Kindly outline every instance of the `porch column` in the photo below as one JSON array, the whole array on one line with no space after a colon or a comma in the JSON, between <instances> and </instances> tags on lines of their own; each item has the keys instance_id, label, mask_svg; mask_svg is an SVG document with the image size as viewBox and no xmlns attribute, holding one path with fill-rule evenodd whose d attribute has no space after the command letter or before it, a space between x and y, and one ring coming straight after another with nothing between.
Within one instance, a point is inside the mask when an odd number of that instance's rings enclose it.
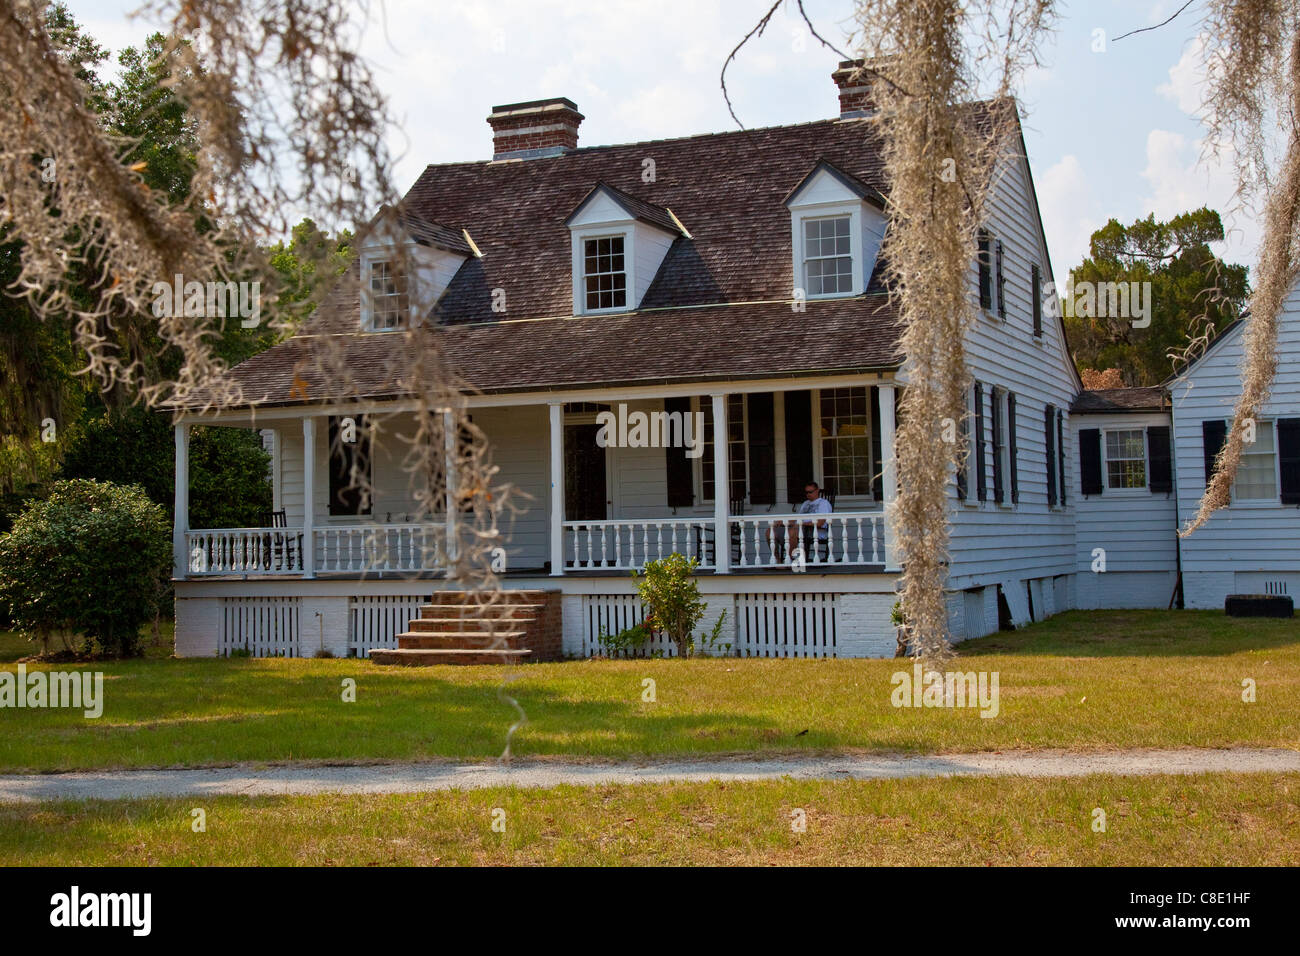
<instances>
[{"instance_id":1,"label":"porch column","mask_svg":"<svg viewBox=\"0 0 1300 956\"><path fill-rule=\"evenodd\" d=\"M191 427L187 424L176 424L174 430L175 434L174 531L173 539L174 553L174 579L179 580L186 579L189 568L189 561L186 534L189 529L188 505L189 501L189 457L188 452Z\"/></svg>"},{"instance_id":2,"label":"porch column","mask_svg":"<svg viewBox=\"0 0 1300 956\"><path fill-rule=\"evenodd\" d=\"M878 401L880 412L882 463L882 477L885 555L885 569L897 570L896 550L892 523L892 516L897 495L898 483L897 461L895 454L895 385L878 385Z\"/></svg>"},{"instance_id":3,"label":"porch column","mask_svg":"<svg viewBox=\"0 0 1300 956\"><path fill-rule=\"evenodd\" d=\"M454 561L458 554L457 538L458 492L457 432L454 414L451 410L446 410L442 413L444 433L445 465L445 528L446 552L449 560Z\"/></svg>"},{"instance_id":4,"label":"porch column","mask_svg":"<svg viewBox=\"0 0 1300 956\"><path fill-rule=\"evenodd\" d=\"M310 578L314 577L314 514L316 467L316 419L310 415L303 419L303 534L302 557L304 577Z\"/></svg>"},{"instance_id":5,"label":"porch column","mask_svg":"<svg viewBox=\"0 0 1300 956\"><path fill-rule=\"evenodd\" d=\"M730 540L728 520L730 485L729 478L729 450L726 394L711 394L714 445L715 525L715 573L725 574L730 572Z\"/></svg>"},{"instance_id":6,"label":"porch column","mask_svg":"<svg viewBox=\"0 0 1300 956\"><path fill-rule=\"evenodd\" d=\"M558 576L564 574L564 505L565 501L563 447L563 403L553 402L548 405L549 417L551 492L550 513L550 547L551 575Z\"/></svg>"}]
</instances>

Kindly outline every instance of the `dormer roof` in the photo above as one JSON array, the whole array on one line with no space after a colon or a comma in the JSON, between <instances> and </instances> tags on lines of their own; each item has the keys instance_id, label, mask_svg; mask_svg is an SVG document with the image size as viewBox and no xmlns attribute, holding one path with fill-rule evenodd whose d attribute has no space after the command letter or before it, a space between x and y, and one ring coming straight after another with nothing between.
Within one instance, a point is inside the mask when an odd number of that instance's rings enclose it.
<instances>
[{"instance_id":1,"label":"dormer roof","mask_svg":"<svg viewBox=\"0 0 1300 956\"><path fill-rule=\"evenodd\" d=\"M879 190L861 179L841 169L825 159L819 159L813 167L787 194L784 199L785 206L796 205L802 193L821 175L828 175L852 195L875 206L882 211L885 207L885 198Z\"/></svg>"},{"instance_id":2,"label":"dormer roof","mask_svg":"<svg viewBox=\"0 0 1300 956\"><path fill-rule=\"evenodd\" d=\"M586 194L573 211L564 221L564 225L570 225L581 216L584 211L601 196L607 197L626 212L628 219L641 221L674 235L681 235L681 228L667 210L638 198L605 182L599 182Z\"/></svg>"},{"instance_id":3,"label":"dormer roof","mask_svg":"<svg viewBox=\"0 0 1300 956\"><path fill-rule=\"evenodd\" d=\"M366 238L362 238L362 244L371 236L380 235L386 223L395 223L402 234L418 244L463 256L474 256L475 252L466 237L466 230L439 222L421 215L404 206L384 205L366 230Z\"/></svg>"}]
</instances>

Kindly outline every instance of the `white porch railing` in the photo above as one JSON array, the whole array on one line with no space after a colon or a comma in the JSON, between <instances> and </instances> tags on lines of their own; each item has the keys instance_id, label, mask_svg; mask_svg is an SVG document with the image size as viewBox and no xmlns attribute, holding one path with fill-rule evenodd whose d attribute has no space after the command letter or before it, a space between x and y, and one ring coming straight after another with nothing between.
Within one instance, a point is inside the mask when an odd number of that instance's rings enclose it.
<instances>
[{"instance_id":1,"label":"white porch railing","mask_svg":"<svg viewBox=\"0 0 1300 956\"><path fill-rule=\"evenodd\" d=\"M732 569L791 567L799 555L792 554L791 535L795 549L803 549L802 559L805 567L865 565L887 565L884 514L877 512L845 512L817 515L814 519L825 521L824 529L817 529L813 516L786 514L731 516L729 520Z\"/></svg>"},{"instance_id":2,"label":"white porch railing","mask_svg":"<svg viewBox=\"0 0 1300 956\"><path fill-rule=\"evenodd\" d=\"M675 552L699 559L699 570L710 570L715 567L712 540L714 526L712 520L705 518L666 518L662 519L627 519L588 521L567 521L563 523L565 542L565 570L638 570L649 561L662 559Z\"/></svg>"},{"instance_id":3,"label":"white porch railing","mask_svg":"<svg viewBox=\"0 0 1300 956\"><path fill-rule=\"evenodd\" d=\"M186 534L188 572L193 575L245 574L297 574L303 571L303 531L295 528L246 528L242 529L218 529L191 531Z\"/></svg>"},{"instance_id":4,"label":"white porch railing","mask_svg":"<svg viewBox=\"0 0 1300 956\"><path fill-rule=\"evenodd\" d=\"M353 526L330 526L314 530L314 560L316 573L347 572L414 572L435 570L445 567L443 552L444 528L440 525L402 524L365 524Z\"/></svg>"}]
</instances>

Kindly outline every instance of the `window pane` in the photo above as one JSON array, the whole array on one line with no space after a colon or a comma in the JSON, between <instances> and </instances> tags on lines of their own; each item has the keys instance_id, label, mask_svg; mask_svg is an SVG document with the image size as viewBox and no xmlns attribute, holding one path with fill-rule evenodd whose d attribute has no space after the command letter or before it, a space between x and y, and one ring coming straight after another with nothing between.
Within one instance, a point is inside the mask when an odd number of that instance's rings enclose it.
<instances>
[{"instance_id":1,"label":"window pane","mask_svg":"<svg viewBox=\"0 0 1300 956\"><path fill-rule=\"evenodd\" d=\"M1256 441L1243 447L1243 452L1233 490L1233 497L1250 500L1261 499L1273 499L1277 497L1274 448L1273 422L1257 422Z\"/></svg>"},{"instance_id":2,"label":"window pane","mask_svg":"<svg viewBox=\"0 0 1300 956\"><path fill-rule=\"evenodd\" d=\"M1108 486L1116 489L1146 488L1146 469L1144 435L1142 429L1106 431L1105 435Z\"/></svg>"},{"instance_id":3,"label":"window pane","mask_svg":"<svg viewBox=\"0 0 1300 956\"><path fill-rule=\"evenodd\" d=\"M584 240L584 282L586 309L600 309L626 307L626 278L623 237L616 236Z\"/></svg>"},{"instance_id":4,"label":"window pane","mask_svg":"<svg viewBox=\"0 0 1300 956\"><path fill-rule=\"evenodd\" d=\"M822 463L825 487L840 495L871 495L871 457L870 424L866 387L849 388L822 390L819 403Z\"/></svg>"},{"instance_id":5,"label":"window pane","mask_svg":"<svg viewBox=\"0 0 1300 956\"><path fill-rule=\"evenodd\" d=\"M837 217L829 219L804 220L804 283L807 294L812 295L833 294L851 292L853 288L853 263L851 255L850 217Z\"/></svg>"}]
</instances>

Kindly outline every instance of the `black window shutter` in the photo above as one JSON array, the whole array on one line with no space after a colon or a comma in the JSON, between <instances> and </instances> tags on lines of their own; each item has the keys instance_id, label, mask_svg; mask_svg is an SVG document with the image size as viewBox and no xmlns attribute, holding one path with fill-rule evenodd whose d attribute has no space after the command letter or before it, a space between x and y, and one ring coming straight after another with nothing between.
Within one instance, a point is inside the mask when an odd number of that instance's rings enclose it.
<instances>
[{"instance_id":1,"label":"black window shutter","mask_svg":"<svg viewBox=\"0 0 1300 956\"><path fill-rule=\"evenodd\" d=\"M984 416L983 385L977 381L974 386L975 428L974 444L976 455L976 482L977 500L982 501L987 500L987 490L985 470L985 439Z\"/></svg>"},{"instance_id":2,"label":"black window shutter","mask_svg":"<svg viewBox=\"0 0 1300 956\"><path fill-rule=\"evenodd\" d=\"M666 455L667 503L669 507L691 507L694 503L694 489L692 461L686 456L686 447L669 447L665 449ZM667 414L680 413L683 423L691 419L691 401L689 397L664 399L664 407ZM703 441L703 435L692 434L692 439L696 442Z\"/></svg>"},{"instance_id":3,"label":"black window shutter","mask_svg":"<svg viewBox=\"0 0 1300 956\"><path fill-rule=\"evenodd\" d=\"M1205 481L1207 488L1214 472L1214 463L1226 439L1226 422L1222 420L1210 420L1202 422Z\"/></svg>"},{"instance_id":4,"label":"black window shutter","mask_svg":"<svg viewBox=\"0 0 1300 956\"><path fill-rule=\"evenodd\" d=\"M1042 297L1041 270L1037 264L1032 264L1031 269L1031 285L1033 332L1034 336L1042 336L1043 332L1042 317Z\"/></svg>"},{"instance_id":5,"label":"black window shutter","mask_svg":"<svg viewBox=\"0 0 1300 956\"><path fill-rule=\"evenodd\" d=\"M991 289L990 237L987 231L980 229L978 233L978 252L977 257L979 273L979 296L981 308L987 309L991 308Z\"/></svg>"},{"instance_id":6,"label":"black window shutter","mask_svg":"<svg viewBox=\"0 0 1300 956\"><path fill-rule=\"evenodd\" d=\"M1064 412L1058 409L1056 413L1057 431L1058 479L1058 488L1061 506L1067 505L1066 457L1066 449L1063 430Z\"/></svg>"},{"instance_id":7,"label":"black window shutter","mask_svg":"<svg viewBox=\"0 0 1300 956\"><path fill-rule=\"evenodd\" d=\"M1081 429L1079 434L1081 491L1084 495L1101 494L1103 490L1101 467L1100 438L1100 429Z\"/></svg>"},{"instance_id":8,"label":"black window shutter","mask_svg":"<svg viewBox=\"0 0 1300 956\"><path fill-rule=\"evenodd\" d=\"M772 392L753 393L748 396L749 436L750 502L755 505L773 505L776 500L774 410L774 397Z\"/></svg>"},{"instance_id":9,"label":"black window shutter","mask_svg":"<svg viewBox=\"0 0 1300 956\"><path fill-rule=\"evenodd\" d=\"M787 496L789 503L795 504L803 502L805 484L814 480L811 420L812 409L810 390L784 392L785 427L787 472Z\"/></svg>"},{"instance_id":10,"label":"black window shutter","mask_svg":"<svg viewBox=\"0 0 1300 956\"><path fill-rule=\"evenodd\" d=\"M1282 504L1300 504L1300 418L1278 419L1276 423L1281 484L1280 491Z\"/></svg>"},{"instance_id":11,"label":"black window shutter","mask_svg":"<svg viewBox=\"0 0 1300 956\"><path fill-rule=\"evenodd\" d=\"M990 451L992 456L994 500L999 503L1005 502L1005 486L1001 448L1005 439L1001 396L997 388L992 388L990 392L991 404L991 434Z\"/></svg>"},{"instance_id":12,"label":"black window shutter","mask_svg":"<svg viewBox=\"0 0 1300 956\"><path fill-rule=\"evenodd\" d=\"M1013 503L1019 503L1016 419L1016 397L1014 393L1008 393L1007 400L1007 434L1009 469L1009 476L1011 499Z\"/></svg>"},{"instance_id":13,"label":"black window shutter","mask_svg":"<svg viewBox=\"0 0 1300 956\"><path fill-rule=\"evenodd\" d=\"M1149 488L1152 493L1171 493L1173 489L1170 437L1170 430L1168 426L1152 426L1147 428L1147 442L1149 462Z\"/></svg>"},{"instance_id":14,"label":"black window shutter","mask_svg":"<svg viewBox=\"0 0 1300 956\"><path fill-rule=\"evenodd\" d=\"M361 481L368 481L371 470L370 436L366 426L364 414L352 416L356 438L351 442L340 441L340 433L343 417L329 416L328 421L329 488L328 514L333 515L360 515L369 513L369 501L363 509ZM358 476L354 481L354 465Z\"/></svg>"},{"instance_id":15,"label":"black window shutter","mask_svg":"<svg viewBox=\"0 0 1300 956\"><path fill-rule=\"evenodd\" d=\"M871 458L870 465L872 477L872 493L875 500L879 501L883 500L883 459L881 433L880 400L879 387L871 386L869 390L871 437Z\"/></svg>"},{"instance_id":16,"label":"black window shutter","mask_svg":"<svg viewBox=\"0 0 1300 956\"><path fill-rule=\"evenodd\" d=\"M1005 296L1004 255L1004 247L1001 240L996 240L996 280L998 303L998 313L1001 318L1005 319L1007 315Z\"/></svg>"},{"instance_id":17,"label":"black window shutter","mask_svg":"<svg viewBox=\"0 0 1300 956\"><path fill-rule=\"evenodd\" d=\"M963 415L960 428L961 443L959 447L961 453L957 464L956 477L956 493L959 501L965 501L968 495L968 463L970 451L969 442L970 425L968 416Z\"/></svg>"},{"instance_id":18,"label":"black window shutter","mask_svg":"<svg viewBox=\"0 0 1300 956\"><path fill-rule=\"evenodd\" d=\"M1045 426L1044 438L1046 452L1045 456L1046 460L1047 497L1049 507L1057 505L1057 497L1055 431L1055 407L1049 404L1045 408L1044 420Z\"/></svg>"}]
</instances>

